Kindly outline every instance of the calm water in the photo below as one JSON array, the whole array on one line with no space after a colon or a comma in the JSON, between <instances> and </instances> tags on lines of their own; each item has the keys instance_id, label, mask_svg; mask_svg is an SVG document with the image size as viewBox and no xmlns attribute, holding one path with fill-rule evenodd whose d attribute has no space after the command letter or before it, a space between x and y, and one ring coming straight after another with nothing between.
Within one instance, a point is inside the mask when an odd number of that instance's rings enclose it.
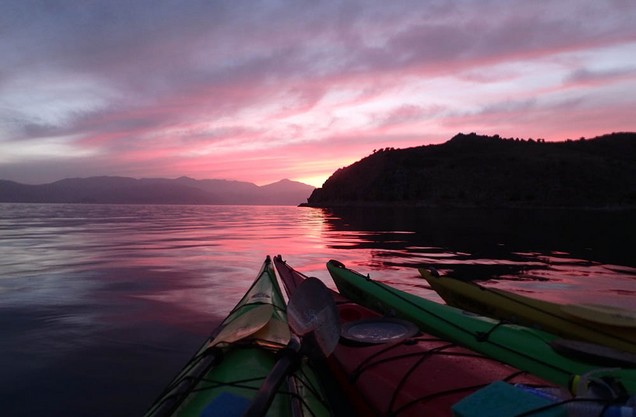
<instances>
[{"instance_id":1,"label":"calm water","mask_svg":"<svg viewBox=\"0 0 636 417\"><path fill-rule=\"evenodd\" d=\"M597 302L631 307L636 291L636 212L425 210L325 210L289 207L211 206L0 205L0 414L10 416L139 416L242 295L255 276L266 255L281 254L293 266L307 274L317 276L333 287L323 264L333 258L371 276L432 299L438 299L418 276L416 266L431 265L462 278L487 280L487 285L511 289L549 300Z\"/></svg>"}]
</instances>

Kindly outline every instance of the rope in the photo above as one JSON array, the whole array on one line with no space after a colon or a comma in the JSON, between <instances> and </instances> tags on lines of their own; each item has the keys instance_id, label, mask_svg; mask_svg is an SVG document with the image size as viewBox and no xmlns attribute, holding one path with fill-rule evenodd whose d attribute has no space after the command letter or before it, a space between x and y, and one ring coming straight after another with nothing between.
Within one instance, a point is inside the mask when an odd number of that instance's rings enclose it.
<instances>
[{"instance_id":1,"label":"rope","mask_svg":"<svg viewBox=\"0 0 636 417\"><path fill-rule=\"evenodd\" d=\"M369 371L374 367L412 357L416 359L396 384L392 392L388 407L386 416L398 416L407 409L427 401L437 398L462 392L472 392L488 385L482 384L464 386L436 392L431 392L404 403L396 407L399 395L410 377L419 370L424 361L437 355L444 355L450 357L462 357L477 358L499 363L497 360L466 350L455 352L448 350L459 347L452 342L423 351L417 351L400 354L391 354L402 346L420 342L441 341L437 338L418 337L392 344L367 357L352 371L351 382L355 383L365 371ZM509 381L528 372L517 370L504 377L502 381Z\"/></svg>"}]
</instances>

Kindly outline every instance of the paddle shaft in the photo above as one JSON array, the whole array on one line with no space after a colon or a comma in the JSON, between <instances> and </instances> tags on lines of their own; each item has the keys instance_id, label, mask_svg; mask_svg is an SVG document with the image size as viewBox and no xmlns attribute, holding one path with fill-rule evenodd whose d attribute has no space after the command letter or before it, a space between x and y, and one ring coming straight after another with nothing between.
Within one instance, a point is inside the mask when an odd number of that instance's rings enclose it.
<instances>
[{"instance_id":1,"label":"paddle shaft","mask_svg":"<svg viewBox=\"0 0 636 417\"><path fill-rule=\"evenodd\" d=\"M260 417L264 416L271 405L278 390L284 379L298 367L300 362L300 345L296 339L292 339L288 347L281 352L281 357L276 363L266 377L263 383L260 387L250 406L243 415L242 417Z\"/></svg>"},{"instance_id":2,"label":"paddle shaft","mask_svg":"<svg viewBox=\"0 0 636 417\"><path fill-rule=\"evenodd\" d=\"M281 356L267 376L243 417L261 417L265 415L271 404L283 380L299 366L302 355L309 356L316 355L315 348L318 347L320 356L324 357L331 354L338 342L340 331L335 303L323 282L315 278L308 278L301 283L289 300L287 307L287 316L290 328L297 336L302 337L302 342L295 337L291 338L287 347L280 352Z\"/></svg>"}]
</instances>

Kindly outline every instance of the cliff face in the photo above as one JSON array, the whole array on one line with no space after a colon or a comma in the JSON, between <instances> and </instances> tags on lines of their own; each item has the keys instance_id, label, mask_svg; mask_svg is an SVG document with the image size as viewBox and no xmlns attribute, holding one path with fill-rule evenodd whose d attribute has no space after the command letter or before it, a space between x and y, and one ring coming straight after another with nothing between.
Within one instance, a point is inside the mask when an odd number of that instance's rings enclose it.
<instances>
[{"instance_id":1,"label":"cliff face","mask_svg":"<svg viewBox=\"0 0 636 417\"><path fill-rule=\"evenodd\" d=\"M405 149L386 149L378 151L350 166L336 171L321 188L314 190L308 200L308 206L323 207L361 205L486 206L493 207L519 206L566 207L599 207L636 206L636 133L616 133L591 139L560 142L550 142L501 138L497 136L482 136L474 134L458 134L446 143Z\"/></svg>"}]
</instances>

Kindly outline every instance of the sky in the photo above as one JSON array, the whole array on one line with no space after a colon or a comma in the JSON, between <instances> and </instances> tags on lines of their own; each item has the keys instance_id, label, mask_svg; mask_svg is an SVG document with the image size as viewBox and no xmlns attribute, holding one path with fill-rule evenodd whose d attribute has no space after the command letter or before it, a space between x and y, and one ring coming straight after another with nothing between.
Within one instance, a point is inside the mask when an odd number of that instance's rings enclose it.
<instances>
[{"instance_id":1,"label":"sky","mask_svg":"<svg viewBox=\"0 0 636 417\"><path fill-rule=\"evenodd\" d=\"M104 175L174 178L181 176L247 181L262 185L286 178L320 186L332 172L385 147L403 148L445 142L459 132L561 141L636 129L636 3L632 0L422 0L272 1L217 0L1 0L0 5L0 178L31 184L47 183L64 178Z\"/></svg>"}]
</instances>

